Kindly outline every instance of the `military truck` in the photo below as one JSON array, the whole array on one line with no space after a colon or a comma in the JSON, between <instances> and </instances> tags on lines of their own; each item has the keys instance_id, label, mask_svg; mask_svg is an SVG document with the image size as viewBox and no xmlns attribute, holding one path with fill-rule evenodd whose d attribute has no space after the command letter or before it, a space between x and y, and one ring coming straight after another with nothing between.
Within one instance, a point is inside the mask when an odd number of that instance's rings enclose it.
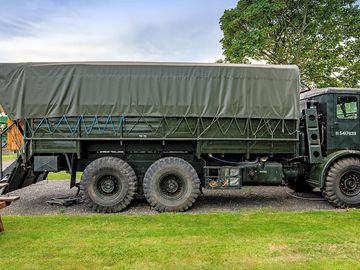
<instances>
[{"instance_id":1,"label":"military truck","mask_svg":"<svg viewBox=\"0 0 360 270\"><path fill-rule=\"evenodd\" d=\"M0 65L0 84L1 104L23 136L23 144L19 150L19 157L12 165L1 171L2 193L7 193L46 179L48 172L69 171L70 187L79 186L81 195L87 205L95 211L105 213L118 212L129 206L136 194L143 194L151 206L158 211L184 211L191 207L203 189L238 189L250 185L286 185L297 191L308 191L319 188L326 199L337 208L354 207L360 205L360 152L358 106L360 89L341 89L331 88L312 91L300 95L299 71L296 66L170 63L93 62L74 63L25 63ZM75 178L78 171L83 172L79 184Z\"/></svg>"}]
</instances>

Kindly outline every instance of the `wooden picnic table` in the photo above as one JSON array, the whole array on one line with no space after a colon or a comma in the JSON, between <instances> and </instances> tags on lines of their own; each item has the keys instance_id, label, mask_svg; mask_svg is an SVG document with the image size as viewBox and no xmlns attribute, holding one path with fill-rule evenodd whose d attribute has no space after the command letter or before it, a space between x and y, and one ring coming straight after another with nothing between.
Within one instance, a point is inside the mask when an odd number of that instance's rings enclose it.
<instances>
[{"instance_id":1,"label":"wooden picnic table","mask_svg":"<svg viewBox=\"0 0 360 270\"><path fill-rule=\"evenodd\" d=\"M21 197L17 196L0 196L0 209L2 209L8 206L13 202L19 199ZM4 230L4 226L1 217L1 213L0 216L0 232L3 232ZM1 187L4 187L4 184L2 184Z\"/></svg>"}]
</instances>

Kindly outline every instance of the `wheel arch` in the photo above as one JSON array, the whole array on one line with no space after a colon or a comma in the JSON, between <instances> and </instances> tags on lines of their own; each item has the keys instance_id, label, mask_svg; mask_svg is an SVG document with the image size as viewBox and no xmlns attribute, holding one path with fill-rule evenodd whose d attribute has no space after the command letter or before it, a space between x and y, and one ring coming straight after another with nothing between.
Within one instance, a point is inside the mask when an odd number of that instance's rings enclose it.
<instances>
[{"instance_id":1,"label":"wheel arch","mask_svg":"<svg viewBox=\"0 0 360 270\"><path fill-rule=\"evenodd\" d=\"M337 161L342 158L349 157L353 157L360 158L360 151L354 150L341 150L332 153L323 159L322 162L312 167L310 171L310 176L311 182L316 182L318 183L318 187L323 188L325 183L326 175L332 164L333 164Z\"/></svg>"}]
</instances>

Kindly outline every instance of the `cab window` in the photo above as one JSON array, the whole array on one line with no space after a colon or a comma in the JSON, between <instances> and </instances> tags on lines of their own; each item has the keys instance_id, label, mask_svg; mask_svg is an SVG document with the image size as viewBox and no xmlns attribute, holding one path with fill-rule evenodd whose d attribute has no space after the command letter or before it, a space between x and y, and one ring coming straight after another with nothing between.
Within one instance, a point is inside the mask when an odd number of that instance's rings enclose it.
<instances>
[{"instance_id":1,"label":"cab window","mask_svg":"<svg viewBox=\"0 0 360 270\"><path fill-rule=\"evenodd\" d=\"M358 108L357 101L357 97L343 96L337 98L337 111L336 111L338 120L339 119L357 119L357 106Z\"/></svg>"}]
</instances>

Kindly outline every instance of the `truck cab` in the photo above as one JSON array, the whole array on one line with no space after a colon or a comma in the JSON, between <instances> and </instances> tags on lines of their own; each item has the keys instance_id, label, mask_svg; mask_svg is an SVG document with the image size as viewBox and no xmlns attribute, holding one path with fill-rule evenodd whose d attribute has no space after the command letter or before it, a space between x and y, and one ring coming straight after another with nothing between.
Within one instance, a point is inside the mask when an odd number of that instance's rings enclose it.
<instances>
[{"instance_id":1,"label":"truck cab","mask_svg":"<svg viewBox=\"0 0 360 270\"><path fill-rule=\"evenodd\" d=\"M303 110L311 106L315 106L317 110L319 123L320 142L323 156L325 157L336 151L343 150L360 150L359 129L360 124L359 113L359 109L360 89L330 88L323 88L325 89L314 90L301 94L301 109Z\"/></svg>"},{"instance_id":2,"label":"truck cab","mask_svg":"<svg viewBox=\"0 0 360 270\"><path fill-rule=\"evenodd\" d=\"M303 114L302 121L305 122L307 110L316 108L319 134L319 138L318 143L321 150L321 158L313 162L310 161L308 177L306 181L310 186L320 188L324 197L332 204L337 207L343 208L356 206L360 205L360 149L359 128L360 124L359 111L360 89L332 88L325 88L302 93L300 105ZM309 134L309 127L304 123L301 131L306 139L304 140L308 146L303 147L302 151L307 156L311 158L310 145L311 138L305 134Z\"/></svg>"}]
</instances>

